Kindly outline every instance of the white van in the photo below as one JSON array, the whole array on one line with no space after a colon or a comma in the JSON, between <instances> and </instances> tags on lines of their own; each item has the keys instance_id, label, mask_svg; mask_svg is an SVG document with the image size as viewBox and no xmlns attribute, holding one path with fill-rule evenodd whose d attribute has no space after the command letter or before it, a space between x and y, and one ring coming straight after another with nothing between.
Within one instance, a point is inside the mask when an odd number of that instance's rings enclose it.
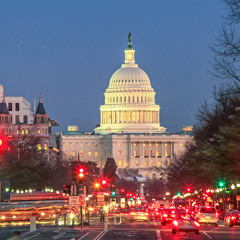
<instances>
[{"instance_id":1,"label":"white van","mask_svg":"<svg viewBox=\"0 0 240 240\"><path fill-rule=\"evenodd\" d=\"M211 206L200 206L197 215L199 222L204 223L215 224L213 225L218 226L218 214L216 208Z\"/></svg>"}]
</instances>

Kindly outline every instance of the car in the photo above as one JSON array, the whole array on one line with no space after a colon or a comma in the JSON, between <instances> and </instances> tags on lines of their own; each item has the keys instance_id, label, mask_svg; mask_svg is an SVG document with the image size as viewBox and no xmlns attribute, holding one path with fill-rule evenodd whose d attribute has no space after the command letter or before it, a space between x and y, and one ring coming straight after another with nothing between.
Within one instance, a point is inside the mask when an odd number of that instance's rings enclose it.
<instances>
[{"instance_id":1,"label":"car","mask_svg":"<svg viewBox=\"0 0 240 240\"><path fill-rule=\"evenodd\" d=\"M211 206L200 206L199 208L199 212L197 213L197 217L200 223L215 224L213 225L218 226L218 214L216 208Z\"/></svg>"},{"instance_id":2,"label":"car","mask_svg":"<svg viewBox=\"0 0 240 240\"><path fill-rule=\"evenodd\" d=\"M129 212L126 212L122 214L122 219L124 219L126 221L132 222L141 221L145 221L149 223L150 221L150 217L149 213L142 209L140 209L136 208Z\"/></svg>"},{"instance_id":3,"label":"car","mask_svg":"<svg viewBox=\"0 0 240 240\"><path fill-rule=\"evenodd\" d=\"M233 227L235 225L240 225L240 211L234 210L233 211L229 211L226 215L224 219L224 222L226 226Z\"/></svg>"},{"instance_id":4,"label":"car","mask_svg":"<svg viewBox=\"0 0 240 240\"><path fill-rule=\"evenodd\" d=\"M177 213L176 218L173 219L172 224L172 234L176 234L178 230L179 231L194 231L195 233L195 234L199 235L199 232L200 224L197 220L197 219L192 216L194 215L188 214L178 214Z\"/></svg>"},{"instance_id":5,"label":"car","mask_svg":"<svg viewBox=\"0 0 240 240\"><path fill-rule=\"evenodd\" d=\"M161 215L164 211L164 208L157 208L156 210L155 208L154 217L155 220L161 219Z\"/></svg>"},{"instance_id":6,"label":"car","mask_svg":"<svg viewBox=\"0 0 240 240\"><path fill-rule=\"evenodd\" d=\"M160 220L162 225L166 225L167 223L171 223L174 217L175 219L176 215L176 209L174 208L168 208L170 209L166 209L162 212L161 213Z\"/></svg>"}]
</instances>

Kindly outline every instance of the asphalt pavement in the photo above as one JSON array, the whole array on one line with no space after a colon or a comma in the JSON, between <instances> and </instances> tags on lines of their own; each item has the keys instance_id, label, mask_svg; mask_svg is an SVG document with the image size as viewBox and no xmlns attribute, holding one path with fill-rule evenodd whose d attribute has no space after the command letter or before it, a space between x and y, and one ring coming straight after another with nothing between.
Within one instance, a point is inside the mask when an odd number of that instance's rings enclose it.
<instances>
[{"instance_id":1,"label":"asphalt pavement","mask_svg":"<svg viewBox=\"0 0 240 240\"><path fill-rule=\"evenodd\" d=\"M130 239L141 240L189 240L193 239L196 240L207 240L211 239L216 240L240 240L240 226L235 226L230 228L220 224L218 227L214 226L201 226L199 235L197 235L193 232L186 233L182 232L173 235L171 231L171 225L162 226L159 222L144 223L140 222L138 223L134 223L108 224L108 231L104 231L104 224L96 224L88 226L84 226L84 230L79 226L75 226L75 229L69 228L61 228L57 226L45 226L37 227L37 231L32 232L28 232L28 228L24 226L15 227L15 230L19 230L22 234L19 236L2 238L6 232L11 232L11 227L0 228L0 239L2 240L6 239L23 240L43 240L47 239L60 240L126 240Z\"/></svg>"}]
</instances>

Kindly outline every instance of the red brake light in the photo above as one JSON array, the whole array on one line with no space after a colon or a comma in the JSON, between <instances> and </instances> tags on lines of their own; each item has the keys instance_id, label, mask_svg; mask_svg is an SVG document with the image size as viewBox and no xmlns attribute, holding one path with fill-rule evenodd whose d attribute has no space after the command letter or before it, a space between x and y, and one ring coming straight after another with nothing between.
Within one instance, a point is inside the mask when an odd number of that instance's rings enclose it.
<instances>
[{"instance_id":1,"label":"red brake light","mask_svg":"<svg viewBox=\"0 0 240 240\"><path fill-rule=\"evenodd\" d=\"M176 226L178 226L178 222L175 220L174 219L173 224Z\"/></svg>"},{"instance_id":2,"label":"red brake light","mask_svg":"<svg viewBox=\"0 0 240 240\"><path fill-rule=\"evenodd\" d=\"M164 214L164 217L167 217L168 215L169 214Z\"/></svg>"}]
</instances>

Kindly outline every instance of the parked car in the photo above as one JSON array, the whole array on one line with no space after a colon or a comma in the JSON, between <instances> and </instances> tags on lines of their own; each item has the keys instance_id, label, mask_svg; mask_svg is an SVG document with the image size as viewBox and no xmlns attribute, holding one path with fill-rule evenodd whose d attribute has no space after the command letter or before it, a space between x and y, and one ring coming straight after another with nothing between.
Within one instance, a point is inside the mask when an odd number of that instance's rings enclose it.
<instances>
[{"instance_id":1,"label":"parked car","mask_svg":"<svg viewBox=\"0 0 240 240\"><path fill-rule=\"evenodd\" d=\"M226 226L233 227L235 225L240 225L240 211L234 210L233 211L229 211L226 215L224 219L224 222Z\"/></svg>"}]
</instances>

